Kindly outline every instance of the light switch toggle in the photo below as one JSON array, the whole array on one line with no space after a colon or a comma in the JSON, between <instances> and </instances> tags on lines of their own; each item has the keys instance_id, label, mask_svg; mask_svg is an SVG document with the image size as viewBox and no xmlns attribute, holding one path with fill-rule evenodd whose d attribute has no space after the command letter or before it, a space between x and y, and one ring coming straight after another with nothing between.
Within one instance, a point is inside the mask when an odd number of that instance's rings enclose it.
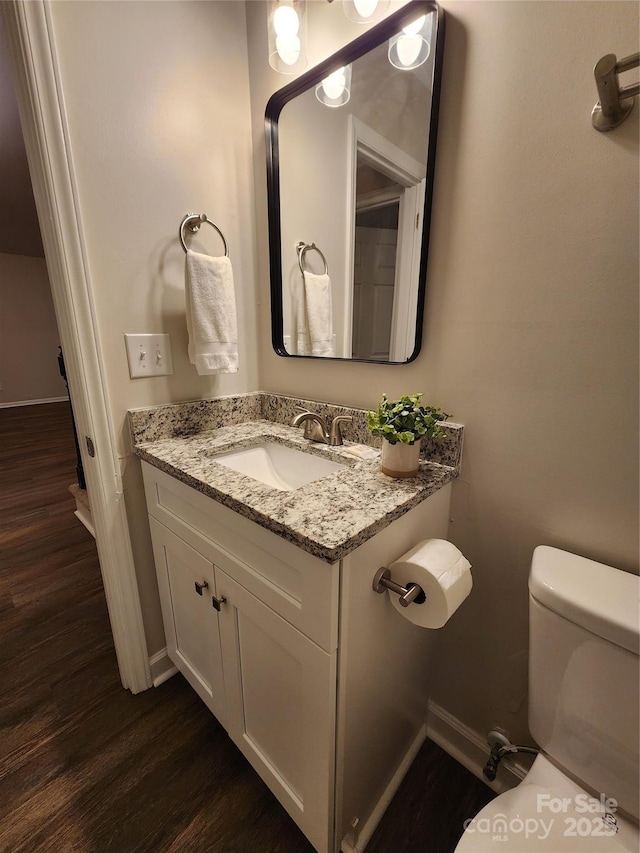
<instances>
[{"instance_id":1,"label":"light switch toggle","mask_svg":"<svg viewBox=\"0 0 640 853\"><path fill-rule=\"evenodd\" d=\"M130 377L135 378L173 374L173 369L169 334L125 334L125 339Z\"/></svg>"}]
</instances>

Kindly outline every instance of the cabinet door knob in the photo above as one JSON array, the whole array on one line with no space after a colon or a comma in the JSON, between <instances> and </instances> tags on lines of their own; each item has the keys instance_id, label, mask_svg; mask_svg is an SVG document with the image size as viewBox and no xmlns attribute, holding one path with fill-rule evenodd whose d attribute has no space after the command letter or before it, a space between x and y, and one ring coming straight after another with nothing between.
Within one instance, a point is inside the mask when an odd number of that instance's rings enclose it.
<instances>
[{"instance_id":1,"label":"cabinet door knob","mask_svg":"<svg viewBox=\"0 0 640 853\"><path fill-rule=\"evenodd\" d=\"M202 596L203 594L203 590L207 589L209 585L207 584L209 583L205 580L201 583L195 582L194 587L195 585L195 591L196 591L198 595Z\"/></svg>"},{"instance_id":2,"label":"cabinet door knob","mask_svg":"<svg viewBox=\"0 0 640 853\"><path fill-rule=\"evenodd\" d=\"M213 608L220 612L221 608L221 605L225 603L226 602L226 598L222 595L220 599L215 598L217 597L212 596L212 604Z\"/></svg>"}]
</instances>

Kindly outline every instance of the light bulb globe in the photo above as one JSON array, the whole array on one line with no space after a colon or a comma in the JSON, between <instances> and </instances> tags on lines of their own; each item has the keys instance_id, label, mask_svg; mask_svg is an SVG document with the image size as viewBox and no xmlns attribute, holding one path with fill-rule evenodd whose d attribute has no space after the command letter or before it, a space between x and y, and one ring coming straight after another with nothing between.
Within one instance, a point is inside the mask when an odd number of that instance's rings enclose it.
<instances>
[{"instance_id":1,"label":"light bulb globe","mask_svg":"<svg viewBox=\"0 0 640 853\"><path fill-rule=\"evenodd\" d=\"M423 41L421 36L417 35L402 35L398 40L396 46L397 55L400 62L403 67L408 68L414 64L419 55Z\"/></svg>"},{"instance_id":2,"label":"light bulb globe","mask_svg":"<svg viewBox=\"0 0 640 853\"><path fill-rule=\"evenodd\" d=\"M346 85L345 71L344 67L334 72L322 81L322 87L328 98L332 100L338 100L343 93Z\"/></svg>"},{"instance_id":3,"label":"light bulb globe","mask_svg":"<svg viewBox=\"0 0 640 853\"><path fill-rule=\"evenodd\" d=\"M298 32L300 23L297 12L290 6L279 6L275 11L273 17L273 26L277 36L285 38L290 37L295 37Z\"/></svg>"},{"instance_id":4,"label":"light bulb globe","mask_svg":"<svg viewBox=\"0 0 640 853\"><path fill-rule=\"evenodd\" d=\"M373 16L378 5L378 0L353 0L354 5L357 12L363 19L367 19Z\"/></svg>"},{"instance_id":5,"label":"light bulb globe","mask_svg":"<svg viewBox=\"0 0 640 853\"><path fill-rule=\"evenodd\" d=\"M276 50L282 62L289 66L293 65L297 62L300 55L301 47L300 39L294 35L292 36L276 36Z\"/></svg>"},{"instance_id":6,"label":"light bulb globe","mask_svg":"<svg viewBox=\"0 0 640 853\"><path fill-rule=\"evenodd\" d=\"M424 15L407 25L402 28L403 33L408 36L414 36L418 34L422 29L426 20L426 15Z\"/></svg>"}]
</instances>

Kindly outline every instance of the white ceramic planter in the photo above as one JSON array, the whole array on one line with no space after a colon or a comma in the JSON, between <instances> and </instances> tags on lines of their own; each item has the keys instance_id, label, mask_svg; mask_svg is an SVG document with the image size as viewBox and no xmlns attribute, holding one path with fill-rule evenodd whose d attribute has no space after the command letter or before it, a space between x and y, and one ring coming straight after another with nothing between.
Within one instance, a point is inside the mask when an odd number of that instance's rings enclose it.
<instances>
[{"instance_id":1,"label":"white ceramic planter","mask_svg":"<svg viewBox=\"0 0 640 853\"><path fill-rule=\"evenodd\" d=\"M416 441L413 445L407 445L400 442L395 444L391 444L384 438L382 444L381 469L383 473L391 477L398 478L407 478L416 476L419 469L420 442Z\"/></svg>"}]
</instances>

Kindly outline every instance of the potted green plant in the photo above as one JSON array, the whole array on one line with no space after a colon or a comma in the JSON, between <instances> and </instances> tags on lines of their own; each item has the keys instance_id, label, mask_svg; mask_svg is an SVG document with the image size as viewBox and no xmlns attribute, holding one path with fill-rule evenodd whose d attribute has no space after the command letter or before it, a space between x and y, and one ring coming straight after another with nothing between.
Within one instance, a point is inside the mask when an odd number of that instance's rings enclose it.
<instances>
[{"instance_id":1,"label":"potted green plant","mask_svg":"<svg viewBox=\"0 0 640 853\"><path fill-rule=\"evenodd\" d=\"M451 416L438 408L420 404L422 394L406 395L395 401L390 401L384 393L376 411L369 411L366 415L368 428L373 435L382 438L382 472L390 476L400 478L412 477L418 474L420 446L421 439L425 437L442 438L446 435L440 424Z\"/></svg>"}]
</instances>

